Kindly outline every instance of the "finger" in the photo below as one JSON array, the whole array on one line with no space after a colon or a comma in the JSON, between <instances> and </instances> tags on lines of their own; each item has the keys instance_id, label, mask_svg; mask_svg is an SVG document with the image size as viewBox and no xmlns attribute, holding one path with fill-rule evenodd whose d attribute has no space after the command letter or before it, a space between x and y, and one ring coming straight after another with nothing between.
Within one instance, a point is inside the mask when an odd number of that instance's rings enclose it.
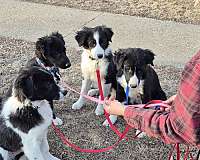
<instances>
[{"instance_id":1,"label":"finger","mask_svg":"<svg viewBox=\"0 0 200 160\"><path fill-rule=\"evenodd\" d=\"M115 98L116 97L112 96L108 99L111 101L115 100Z\"/></svg>"},{"instance_id":2,"label":"finger","mask_svg":"<svg viewBox=\"0 0 200 160\"><path fill-rule=\"evenodd\" d=\"M110 100L107 98L105 98L104 101L104 105L109 106L110 104Z\"/></svg>"},{"instance_id":3,"label":"finger","mask_svg":"<svg viewBox=\"0 0 200 160\"><path fill-rule=\"evenodd\" d=\"M105 106L104 108L107 113L110 113L110 106L108 105L109 106Z\"/></svg>"},{"instance_id":4,"label":"finger","mask_svg":"<svg viewBox=\"0 0 200 160\"><path fill-rule=\"evenodd\" d=\"M167 101L163 101L163 103L169 104L173 101L170 99L165 100Z\"/></svg>"}]
</instances>

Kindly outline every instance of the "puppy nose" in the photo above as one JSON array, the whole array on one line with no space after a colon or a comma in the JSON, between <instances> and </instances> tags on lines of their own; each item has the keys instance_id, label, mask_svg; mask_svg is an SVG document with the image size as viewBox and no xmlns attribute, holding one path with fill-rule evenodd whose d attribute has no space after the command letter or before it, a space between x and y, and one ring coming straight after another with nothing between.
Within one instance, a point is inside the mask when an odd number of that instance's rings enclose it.
<instances>
[{"instance_id":1,"label":"puppy nose","mask_svg":"<svg viewBox=\"0 0 200 160\"><path fill-rule=\"evenodd\" d=\"M130 84L131 89L132 88L136 88L137 86L138 85Z\"/></svg>"},{"instance_id":2,"label":"puppy nose","mask_svg":"<svg viewBox=\"0 0 200 160\"><path fill-rule=\"evenodd\" d=\"M66 65L66 69L67 68L71 67L71 63L67 63Z\"/></svg>"},{"instance_id":3,"label":"puppy nose","mask_svg":"<svg viewBox=\"0 0 200 160\"><path fill-rule=\"evenodd\" d=\"M102 54L98 54L100 55L97 55L100 60L103 56Z\"/></svg>"}]
</instances>

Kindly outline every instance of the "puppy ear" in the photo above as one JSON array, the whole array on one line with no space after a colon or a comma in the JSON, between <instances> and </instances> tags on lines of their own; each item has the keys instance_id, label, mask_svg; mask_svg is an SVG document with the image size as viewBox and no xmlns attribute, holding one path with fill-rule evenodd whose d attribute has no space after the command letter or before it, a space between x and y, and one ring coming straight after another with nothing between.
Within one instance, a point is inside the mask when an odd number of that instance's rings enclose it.
<instances>
[{"instance_id":1,"label":"puppy ear","mask_svg":"<svg viewBox=\"0 0 200 160\"><path fill-rule=\"evenodd\" d=\"M121 67L122 69L122 66L124 62L124 61L126 58L126 53L121 49L117 50L119 51L114 52L113 61L118 71Z\"/></svg>"},{"instance_id":2,"label":"puppy ear","mask_svg":"<svg viewBox=\"0 0 200 160\"><path fill-rule=\"evenodd\" d=\"M89 33L88 29L90 28L84 27L82 30L77 32L75 36L75 38L79 45L80 48L82 46L88 48L87 44L85 43L87 39L87 36Z\"/></svg>"},{"instance_id":3,"label":"puppy ear","mask_svg":"<svg viewBox=\"0 0 200 160\"><path fill-rule=\"evenodd\" d=\"M113 32L111 28L104 27L104 32L105 32L107 37L110 42L112 42L112 40L111 40L114 33Z\"/></svg>"},{"instance_id":4,"label":"puppy ear","mask_svg":"<svg viewBox=\"0 0 200 160\"><path fill-rule=\"evenodd\" d=\"M43 58L43 57L45 53L45 44L46 42L45 41L46 37L41 37L43 38L39 38L36 43L36 49L35 53L38 58Z\"/></svg>"},{"instance_id":5,"label":"puppy ear","mask_svg":"<svg viewBox=\"0 0 200 160\"><path fill-rule=\"evenodd\" d=\"M26 99L31 99L33 95L33 81L31 76L21 75L15 80L14 87L15 91L15 95L18 99L21 103L22 102Z\"/></svg>"},{"instance_id":6,"label":"puppy ear","mask_svg":"<svg viewBox=\"0 0 200 160\"><path fill-rule=\"evenodd\" d=\"M147 49L143 51L145 51L145 60L146 64L152 64L150 65L154 66L153 62L155 54L150 50Z\"/></svg>"},{"instance_id":7,"label":"puppy ear","mask_svg":"<svg viewBox=\"0 0 200 160\"><path fill-rule=\"evenodd\" d=\"M63 38L62 34L61 34L57 32L53 32L52 35L52 36L56 36L58 38L65 44L64 38Z\"/></svg>"}]
</instances>

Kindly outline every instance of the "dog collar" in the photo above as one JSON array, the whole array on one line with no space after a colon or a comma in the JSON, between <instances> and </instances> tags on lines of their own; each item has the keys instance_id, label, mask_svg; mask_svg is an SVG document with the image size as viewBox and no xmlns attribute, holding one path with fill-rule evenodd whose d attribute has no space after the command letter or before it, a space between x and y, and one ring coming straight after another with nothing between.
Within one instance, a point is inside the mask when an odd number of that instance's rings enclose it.
<instances>
[{"instance_id":1,"label":"dog collar","mask_svg":"<svg viewBox=\"0 0 200 160\"><path fill-rule=\"evenodd\" d=\"M61 78L60 71L59 73L59 68L55 66L51 67L49 67L45 66L43 62L38 58L36 56L36 61L38 64L39 65L46 70L53 76L56 83L58 84Z\"/></svg>"},{"instance_id":2,"label":"dog collar","mask_svg":"<svg viewBox=\"0 0 200 160\"><path fill-rule=\"evenodd\" d=\"M92 60L96 60L94 57L90 56L88 57Z\"/></svg>"}]
</instances>

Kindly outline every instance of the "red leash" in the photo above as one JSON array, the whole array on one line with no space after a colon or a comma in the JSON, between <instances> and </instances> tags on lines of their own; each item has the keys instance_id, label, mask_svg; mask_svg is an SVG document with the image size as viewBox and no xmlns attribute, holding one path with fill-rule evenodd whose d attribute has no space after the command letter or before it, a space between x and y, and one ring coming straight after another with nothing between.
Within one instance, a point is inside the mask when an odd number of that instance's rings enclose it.
<instances>
[{"instance_id":1,"label":"red leash","mask_svg":"<svg viewBox=\"0 0 200 160\"><path fill-rule=\"evenodd\" d=\"M107 120L109 124L111 129L120 137L124 134L125 131L131 129L129 128L133 128L131 126L127 125L124 132L122 133L113 125L109 117L109 115L104 109L104 113ZM99 92L101 101L104 101L104 97L103 92L101 81L100 75L100 71L98 67L96 70L96 73L97 77Z\"/></svg>"},{"instance_id":2,"label":"red leash","mask_svg":"<svg viewBox=\"0 0 200 160\"><path fill-rule=\"evenodd\" d=\"M70 140L66 138L62 131L57 127L56 127L54 123L52 123L52 126L57 135L57 137L58 135L63 143L63 144L67 145L80 152L91 153L96 153L105 152L110 150L116 147L126 136L126 135L130 129L131 128L133 128L129 125L128 124L122 133L112 124L112 123L109 117L109 115L104 109L105 116L110 126L110 127L119 137L118 141L112 145L108 147L99 149L84 149L70 142ZM100 75L100 71L97 67L96 72L98 82L98 86L100 95L100 100L96 99L96 98L85 95L81 95L88 99L95 102L102 104L103 104L104 98ZM169 107L170 106L164 103L160 100L153 100L148 103L144 105L145 104L137 105L128 105L131 106L136 106L140 107L157 109L164 108L164 109ZM179 144L175 144L169 156L169 160L171 159L173 151L175 147L176 145L177 152L177 160L180 160L180 151ZM187 158L189 154L192 160L193 158L190 152L189 151L189 147L188 147L185 154L184 159L184 160L188 159ZM67 85L65 84L66 87L71 90L79 94L81 94L75 90ZM136 138L140 133L133 137ZM156 108L157 107L159 108Z\"/></svg>"},{"instance_id":3,"label":"red leash","mask_svg":"<svg viewBox=\"0 0 200 160\"><path fill-rule=\"evenodd\" d=\"M121 135L117 142L110 146L105 148L97 149L84 149L76 145L71 142L70 141L70 140L66 138L62 131L57 127L56 127L54 123L52 123L52 126L57 136L61 139L62 143L68 146L69 146L74 149L80 152L89 153L99 153L108 151L114 148L125 138L127 133L128 133L129 129L130 128L126 128L124 131Z\"/></svg>"}]
</instances>

